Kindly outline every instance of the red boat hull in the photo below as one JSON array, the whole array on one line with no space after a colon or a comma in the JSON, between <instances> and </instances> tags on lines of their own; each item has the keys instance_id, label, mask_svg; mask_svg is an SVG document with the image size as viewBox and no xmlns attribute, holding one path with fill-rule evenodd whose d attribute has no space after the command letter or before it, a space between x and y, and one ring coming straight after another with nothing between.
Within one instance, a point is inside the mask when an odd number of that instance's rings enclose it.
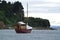
<instances>
[{"instance_id":1,"label":"red boat hull","mask_svg":"<svg viewBox=\"0 0 60 40\"><path fill-rule=\"evenodd\" d=\"M16 33L31 33L32 29L24 29L18 30L20 29L15 29Z\"/></svg>"}]
</instances>

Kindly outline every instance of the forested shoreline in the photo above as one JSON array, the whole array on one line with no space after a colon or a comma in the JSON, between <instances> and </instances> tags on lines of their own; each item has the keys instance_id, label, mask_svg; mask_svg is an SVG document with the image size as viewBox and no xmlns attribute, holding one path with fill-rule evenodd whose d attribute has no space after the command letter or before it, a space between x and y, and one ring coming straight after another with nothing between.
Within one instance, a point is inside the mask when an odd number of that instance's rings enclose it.
<instances>
[{"instance_id":1,"label":"forested shoreline","mask_svg":"<svg viewBox=\"0 0 60 40\"><path fill-rule=\"evenodd\" d=\"M13 3L9 2L7 3L6 1L2 1L1 3L0 1L0 28L4 28L13 27L13 24L14 26L17 22L22 21L26 23L28 22L29 26L36 27L44 27L49 28L50 27L50 23L48 19L37 18L31 17L26 18L28 17L24 17L24 8L21 2L17 1ZM28 20L27 21L27 19L28 19Z\"/></svg>"}]
</instances>

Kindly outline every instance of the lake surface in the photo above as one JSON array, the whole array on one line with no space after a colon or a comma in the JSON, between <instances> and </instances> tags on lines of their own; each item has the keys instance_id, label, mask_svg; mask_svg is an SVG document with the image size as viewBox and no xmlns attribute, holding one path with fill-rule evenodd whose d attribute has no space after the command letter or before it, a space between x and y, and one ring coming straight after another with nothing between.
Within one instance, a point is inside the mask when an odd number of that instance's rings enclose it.
<instances>
[{"instance_id":1,"label":"lake surface","mask_svg":"<svg viewBox=\"0 0 60 40\"><path fill-rule=\"evenodd\" d=\"M18 34L14 31L16 30L8 30L4 29L6 30L0 30L0 40L60 40L60 30L32 30L32 32L30 33L20 33Z\"/></svg>"}]
</instances>

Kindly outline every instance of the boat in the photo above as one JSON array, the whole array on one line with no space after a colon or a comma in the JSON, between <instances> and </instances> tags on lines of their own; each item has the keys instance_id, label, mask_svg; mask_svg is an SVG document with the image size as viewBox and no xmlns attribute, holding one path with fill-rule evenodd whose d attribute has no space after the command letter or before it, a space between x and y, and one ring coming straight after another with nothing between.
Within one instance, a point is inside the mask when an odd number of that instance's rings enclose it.
<instances>
[{"instance_id":1,"label":"boat","mask_svg":"<svg viewBox=\"0 0 60 40\"><path fill-rule=\"evenodd\" d=\"M23 22L18 22L16 26L15 25L15 29L16 33L31 33L32 29L33 28Z\"/></svg>"},{"instance_id":2,"label":"boat","mask_svg":"<svg viewBox=\"0 0 60 40\"><path fill-rule=\"evenodd\" d=\"M15 27L15 28L16 33L31 33L32 29L32 27L28 25L28 21L27 23L25 23L21 21L17 23ZM28 2L27 4L27 21L28 19Z\"/></svg>"}]
</instances>

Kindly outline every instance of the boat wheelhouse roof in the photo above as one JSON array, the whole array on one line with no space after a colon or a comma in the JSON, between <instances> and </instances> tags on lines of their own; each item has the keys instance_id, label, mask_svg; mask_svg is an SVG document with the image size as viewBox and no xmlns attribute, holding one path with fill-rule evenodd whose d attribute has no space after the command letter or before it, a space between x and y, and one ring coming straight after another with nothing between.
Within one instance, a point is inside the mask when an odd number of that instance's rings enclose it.
<instances>
[{"instance_id":1,"label":"boat wheelhouse roof","mask_svg":"<svg viewBox=\"0 0 60 40\"><path fill-rule=\"evenodd\" d=\"M23 22L18 22L18 24L26 24Z\"/></svg>"},{"instance_id":2,"label":"boat wheelhouse roof","mask_svg":"<svg viewBox=\"0 0 60 40\"><path fill-rule=\"evenodd\" d=\"M25 25L27 29L32 29L32 27L28 25L27 25L23 22L18 22L18 24Z\"/></svg>"}]
</instances>

